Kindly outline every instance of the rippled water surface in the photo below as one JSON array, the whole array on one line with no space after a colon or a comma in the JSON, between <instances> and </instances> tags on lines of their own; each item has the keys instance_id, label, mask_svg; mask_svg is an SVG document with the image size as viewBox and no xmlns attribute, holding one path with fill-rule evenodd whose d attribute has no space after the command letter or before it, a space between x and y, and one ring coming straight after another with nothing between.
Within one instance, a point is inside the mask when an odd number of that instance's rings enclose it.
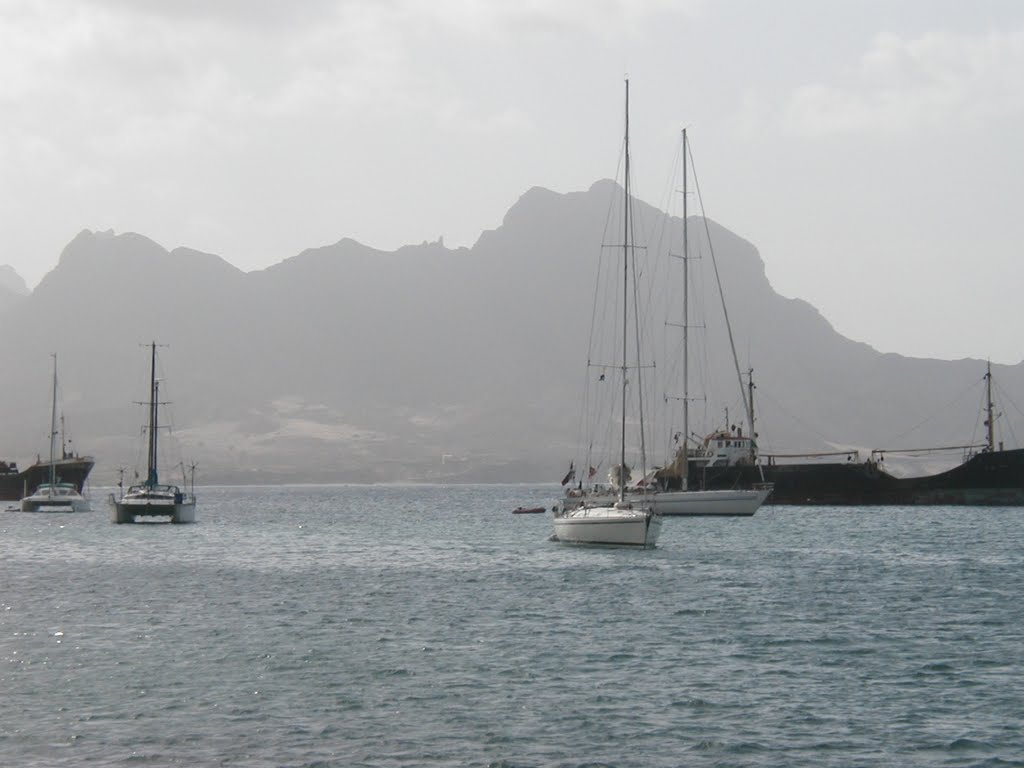
<instances>
[{"instance_id":1,"label":"rippled water surface","mask_svg":"<svg viewBox=\"0 0 1024 768\"><path fill-rule=\"evenodd\" d=\"M667 519L656 551L575 548L550 542L551 515L511 515L514 506L552 502L556 488L523 486L200 488L197 525L111 525L99 492L92 513L66 516L0 511L0 764L50 766L1000 766L1024 764L1024 509L847 509L766 507L748 519Z\"/></svg>"}]
</instances>

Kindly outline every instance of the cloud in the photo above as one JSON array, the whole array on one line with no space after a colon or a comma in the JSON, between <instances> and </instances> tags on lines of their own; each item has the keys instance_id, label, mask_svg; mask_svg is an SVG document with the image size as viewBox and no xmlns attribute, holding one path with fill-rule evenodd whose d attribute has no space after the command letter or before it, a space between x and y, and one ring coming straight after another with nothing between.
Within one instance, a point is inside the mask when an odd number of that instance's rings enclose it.
<instances>
[{"instance_id":1,"label":"cloud","mask_svg":"<svg viewBox=\"0 0 1024 768\"><path fill-rule=\"evenodd\" d=\"M81 121L80 131L104 138L127 115L144 115L155 121L187 112L219 120L282 118L315 110L429 114L439 104L440 123L455 128L454 117L466 113L463 90L478 91L476 79L499 51L513 61L536 56L538 39L563 51L573 37L607 38L644 27L654 15L694 12L705 0L688 0L680 5L664 0L568 0L562 4L538 0L373 0L306 0L294 4L245 0L163 2L159 0L53 0L47 3L12 0L0 9L0 102L22 117L10 128L55 138L56 123ZM527 126L529 122L513 105L476 100L474 120L481 126ZM480 67L469 65L451 51L470 51Z\"/></svg>"},{"instance_id":2,"label":"cloud","mask_svg":"<svg viewBox=\"0 0 1024 768\"><path fill-rule=\"evenodd\" d=\"M364 4L366 0L302 0L296 3L278 2L274 0L174 0L170 2L163 0L78 0L78 5L91 7L95 12L108 12L121 16L156 19L163 23L204 24L235 28L250 28L289 29L313 24L339 7ZM382 0L380 7L388 4Z\"/></svg>"},{"instance_id":3,"label":"cloud","mask_svg":"<svg viewBox=\"0 0 1024 768\"><path fill-rule=\"evenodd\" d=\"M424 222L441 217L450 242L470 242L481 228L499 217L510 193L540 182L533 171L559 141L582 97L596 65L617 58L654 26L702 8L707 0L431 0L305 0L292 4L267 0L47 0L0 0L0 179L0 200L11 215L1 228L6 250L18 254L18 268L34 283L62 246L62 238L85 227L141 230L173 244L184 240L262 266L312 239L335 237L339 231L388 248L423 239ZM469 173L498 147L526 158L512 165L498 158L484 180ZM379 214L382 199L409 210L401 226ZM470 202L453 202L468 183L475 189Z\"/></svg>"},{"instance_id":4,"label":"cloud","mask_svg":"<svg viewBox=\"0 0 1024 768\"><path fill-rule=\"evenodd\" d=\"M975 36L936 32L908 40L891 34L878 35L845 84L810 83L796 88L783 108L782 127L787 134L802 137L819 137L842 134L910 135L941 123L971 127L1024 111L1024 93L1019 84L1024 75L1024 29L998 30Z\"/></svg>"}]
</instances>

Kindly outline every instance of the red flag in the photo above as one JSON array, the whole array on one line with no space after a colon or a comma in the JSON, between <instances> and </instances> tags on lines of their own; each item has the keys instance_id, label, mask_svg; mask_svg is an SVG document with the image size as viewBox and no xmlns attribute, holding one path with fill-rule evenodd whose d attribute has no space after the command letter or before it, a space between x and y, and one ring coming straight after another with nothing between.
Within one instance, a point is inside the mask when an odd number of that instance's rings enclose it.
<instances>
[{"instance_id":1,"label":"red flag","mask_svg":"<svg viewBox=\"0 0 1024 768\"><path fill-rule=\"evenodd\" d=\"M588 475L588 479L590 479L594 477L598 471L596 467L590 465Z\"/></svg>"}]
</instances>

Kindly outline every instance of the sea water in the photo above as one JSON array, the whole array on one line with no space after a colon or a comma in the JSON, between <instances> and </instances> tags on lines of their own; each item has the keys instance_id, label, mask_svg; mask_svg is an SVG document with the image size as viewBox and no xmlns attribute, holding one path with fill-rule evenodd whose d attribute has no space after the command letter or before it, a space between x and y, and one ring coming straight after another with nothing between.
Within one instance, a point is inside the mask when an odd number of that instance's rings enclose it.
<instances>
[{"instance_id":1,"label":"sea water","mask_svg":"<svg viewBox=\"0 0 1024 768\"><path fill-rule=\"evenodd\" d=\"M657 550L582 548L551 542L552 514L512 515L515 506L551 505L558 488L525 486L203 487L194 525L112 525L101 492L93 492L94 512L74 515L0 512L0 766L1024 766L1024 509L763 507L753 518L666 519Z\"/></svg>"}]
</instances>

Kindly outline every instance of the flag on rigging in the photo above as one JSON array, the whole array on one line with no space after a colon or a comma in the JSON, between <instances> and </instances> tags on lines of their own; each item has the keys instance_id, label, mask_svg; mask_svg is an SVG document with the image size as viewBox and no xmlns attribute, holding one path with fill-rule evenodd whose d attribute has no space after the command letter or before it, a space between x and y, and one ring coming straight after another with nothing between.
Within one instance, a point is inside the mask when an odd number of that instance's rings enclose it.
<instances>
[{"instance_id":1,"label":"flag on rigging","mask_svg":"<svg viewBox=\"0 0 1024 768\"><path fill-rule=\"evenodd\" d=\"M561 485L564 486L571 482L575 477L574 462L571 462L569 470L561 482Z\"/></svg>"}]
</instances>

